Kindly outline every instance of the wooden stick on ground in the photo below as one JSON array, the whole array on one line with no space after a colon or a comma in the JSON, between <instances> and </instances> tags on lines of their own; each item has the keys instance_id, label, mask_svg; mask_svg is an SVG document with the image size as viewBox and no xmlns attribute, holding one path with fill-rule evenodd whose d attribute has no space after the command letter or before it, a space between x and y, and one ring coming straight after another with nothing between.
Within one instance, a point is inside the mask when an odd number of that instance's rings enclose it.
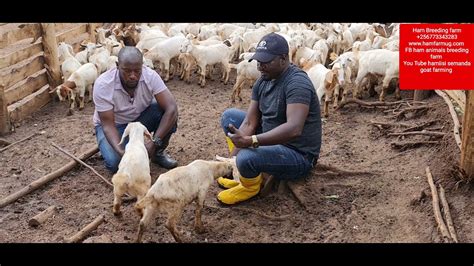
<instances>
[{"instance_id":1,"label":"wooden stick on ground","mask_svg":"<svg viewBox=\"0 0 474 266\"><path fill-rule=\"evenodd\" d=\"M390 106L397 105L401 103L401 101L393 102L380 102L382 101L370 102L364 101L354 98L349 98L344 101L340 102L336 109L337 110L343 107L347 104L351 103L355 103L358 104L363 107L379 107L383 106L384 107Z\"/></svg>"},{"instance_id":2,"label":"wooden stick on ground","mask_svg":"<svg viewBox=\"0 0 474 266\"><path fill-rule=\"evenodd\" d=\"M65 240L66 243L76 243L82 240L89 234L94 230L101 224L104 222L104 214L100 215L92 222L82 229L77 233L71 237Z\"/></svg>"},{"instance_id":3,"label":"wooden stick on ground","mask_svg":"<svg viewBox=\"0 0 474 266\"><path fill-rule=\"evenodd\" d=\"M433 178L430 170L429 167L426 167L426 173L429 185L431 190L432 196L432 202L434 214L440 231L443 238L444 242L449 242L451 238L447 228L442 218L439 206L439 202L438 193L435 185L434 184Z\"/></svg>"},{"instance_id":4,"label":"wooden stick on ground","mask_svg":"<svg viewBox=\"0 0 474 266\"><path fill-rule=\"evenodd\" d=\"M402 132L417 131L422 129L433 124L434 123L438 121L439 120L431 120L426 122L425 122L421 124L413 126L409 128L403 130Z\"/></svg>"},{"instance_id":5,"label":"wooden stick on ground","mask_svg":"<svg viewBox=\"0 0 474 266\"><path fill-rule=\"evenodd\" d=\"M3 146L9 145L12 143L2 138L0 138L0 145L5 145Z\"/></svg>"},{"instance_id":6,"label":"wooden stick on ground","mask_svg":"<svg viewBox=\"0 0 474 266\"><path fill-rule=\"evenodd\" d=\"M403 132L393 133L389 133L388 136L397 136L414 135L421 135L434 136L441 137L447 134L443 132L438 132L423 130L421 131Z\"/></svg>"},{"instance_id":7,"label":"wooden stick on ground","mask_svg":"<svg viewBox=\"0 0 474 266\"><path fill-rule=\"evenodd\" d=\"M454 109L454 107L448 96L443 92L439 90L435 90L435 91L438 95L442 97L447 104L454 123L453 131L456 143L458 146L460 150L462 150L461 145L462 143L460 135L460 131L459 133L461 127L458 119L457 114Z\"/></svg>"},{"instance_id":8,"label":"wooden stick on ground","mask_svg":"<svg viewBox=\"0 0 474 266\"><path fill-rule=\"evenodd\" d=\"M405 127L412 127L412 125L404 123L395 123L385 122L375 121L371 120L369 124L375 126L382 125L380 126L393 127L400 127L398 126Z\"/></svg>"},{"instance_id":9,"label":"wooden stick on ground","mask_svg":"<svg viewBox=\"0 0 474 266\"><path fill-rule=\"evenodd\" d=\"M50 217L54 214L56 210L56 205L55 207L54 205L49 207L40 213L33 217L29 220L28 224L33 227L36 227L43 223Z\"/></svg>"},{"instance_id":10,"label":"wooden stick on ground","mask_svg":"<svg viewBox=\"0 0 474 266\"><path fill-rule=\"evenodd\" d=\"M63 149L53 142L52 145L53 146L64 153L72 158L76 161L85 166L91 170L100 178L106 183L112 187L113 187L113 184L106 179L106 178L101 175L93 168L80 159L73 155L67 151ZM137 197L130 196L130 195L126 193L124 194L125 198L122 199L124 200L122 201L127 202L131 201Z\"/></svg>"},{"instance_id":11,"label":"wooden stick on ground","mask_svg":"<svg viewBox=\"0 0 474 266\"><path fill-rule=\"evenodd\" d=\"M451 237L455 243L458 243L458 241L455 229L453 223L452 218L450 212L448 203L446 199L445 191L441 184L439 185L440 191L440 198L443 208L443 212L445 217L449 232Z\"/></svg>"},{"instance_id":12,"label":"wooden stick on ground","mask_svg":"<svg viewBox=\"0 0 474 266\"><path fill-rule=\"evenodd\" d=\"M295 197L300 205L306 210L307 208L307 206L305 202L301 197L298 191L295 186L295 185L292 181L288 181L287 184L287 185L289 189Z\"/></svg>"},{"instance_id":13,"label":"wooden stick on ground","mask_svg":"<svg viewBox=\"0 0 474 266\"><path fill-rule=\"evenodd\" d=\"M41 132L36 132L20 140L14 142L0 149L0 152L2 152L7 149L14 145L22 142L32 138L33 137L39 134L44 134Z\"/></svg>"},{"instance_id":14,"label":"wooden stick on ground","mask_svg":"<svg viewBox=\"0 0 474 266\"><path fill-rule=\"evenodd\" d=\"M394 111L394 115L393 115L389 118L397 118L403 115L408 112L413 111L424 110L434 107L430 105L424 105L422 106L417 106L409 107L399 110L401 111L395 112Z\"/></svg>"},{"instance_id":15,"label":"wooden stick on ground","mask_svg":"<svg viewBox=\"0 0 474 266\"><path fill-rule=\"evenodd\" d=\"M0 208L1 208L15 201L21 197L32 192L40 187L45 184L63 175L77 165L77 161L71 161L62 167L34 181L25 187L16 192L15 192L0 200ZM99 151L98 146L96 145L91 148L81 155L77 157L83 160L90 157Z\"/></svg>"},{"instance_id":16,"label":"wooden stick on ground","mask_svg":"<svg viewBox=\"0 0 474 266\"><path fill-rule=\"evenodd\" d=\"M80 159L70 153L57 145L53 142L50 144L53 146L70 157L72 158L79 163L83 165L92 171L107 184L113 187L113 184L111 183L104 177L100 174L93 168L84 162Z\"/></svg>"}]
</instances>

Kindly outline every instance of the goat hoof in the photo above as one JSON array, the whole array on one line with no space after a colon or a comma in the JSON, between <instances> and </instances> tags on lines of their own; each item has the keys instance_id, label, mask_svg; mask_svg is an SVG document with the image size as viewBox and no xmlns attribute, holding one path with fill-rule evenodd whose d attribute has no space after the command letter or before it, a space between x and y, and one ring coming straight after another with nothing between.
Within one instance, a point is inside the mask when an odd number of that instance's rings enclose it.
<instances>
[{"instance_id":1,"label":"goat hoof","mask_svg":"<svg viewBox=\"0 0 474 266\"><path fill-rule=\"evenodd\" d=\"M113 212L114 216L118 217L122 216L122 212L119 210L113 210Z\"/></svg>"}]
</instances>

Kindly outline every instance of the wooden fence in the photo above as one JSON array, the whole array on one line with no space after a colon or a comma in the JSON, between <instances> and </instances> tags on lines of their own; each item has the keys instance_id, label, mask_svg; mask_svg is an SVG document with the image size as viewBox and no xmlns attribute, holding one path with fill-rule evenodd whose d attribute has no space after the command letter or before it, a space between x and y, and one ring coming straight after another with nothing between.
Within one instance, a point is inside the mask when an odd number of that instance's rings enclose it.
<instances>
[{"instance_id":1,"label":"wooden fence","mask_svg":"<svg viewBox=\"0 0 474 266\"><path fill-rule=\"evenodd\" d=\"M37 23L19 24L5 23L0 25L0 135L10 131L11 124L20 121L33 113L48 103L52 97L48 94L50 89L61 83L61 79L57 51L57 43L64 42L71 44L76 52L79 50L80 44L83 40L88 39L95 42L95 34L91 34L99 24L95 23Z\"/></svg>"}]
</instances>

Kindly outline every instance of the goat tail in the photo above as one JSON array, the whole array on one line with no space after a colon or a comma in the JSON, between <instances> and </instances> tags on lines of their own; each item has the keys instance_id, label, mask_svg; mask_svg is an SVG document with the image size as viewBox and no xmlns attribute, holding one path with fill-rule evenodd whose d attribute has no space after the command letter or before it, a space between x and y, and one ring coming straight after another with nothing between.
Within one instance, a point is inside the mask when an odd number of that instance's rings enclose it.
<instances>
[{"instance_id":1,"label":"goat tail","mask_svg":"<svg viewBox=\"0 0 474 266\"><path fill-rule=\"evenodd\" d=\"M115 187L116 184L117 185L124 184L127 180L129 178L129 174L125 173L117 173L113 175L112 180L111 180Z\"/></svg>"}]
</instances>

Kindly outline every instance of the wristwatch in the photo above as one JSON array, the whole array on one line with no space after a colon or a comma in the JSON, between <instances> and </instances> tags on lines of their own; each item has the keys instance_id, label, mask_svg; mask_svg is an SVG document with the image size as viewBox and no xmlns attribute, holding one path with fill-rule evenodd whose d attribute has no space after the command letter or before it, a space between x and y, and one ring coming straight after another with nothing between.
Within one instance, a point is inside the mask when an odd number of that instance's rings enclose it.
<instances>
[{"instance_id":1,"label":"wristwatch","mask_svg":"<svg viewBox=\"0 0 474 266\"><path fill-rule=\"evenodd\" d=\"M156 147L161 147L163 144L163 142L160 137L156 136L158 137L153 138L153 143L154 143Z\"/></svg>"},{"instance_id":2,"label":"wristwatch","mask_svg":"<svg viewBox=\"0 0 474 266\"><path fill-rule=\"evenodd\" d=\"M252 135L251 138L252 136L252 145L251 143L252 148L257 148L259 147L259 143L256 135Z\"/></svg>"}]
</instances>

